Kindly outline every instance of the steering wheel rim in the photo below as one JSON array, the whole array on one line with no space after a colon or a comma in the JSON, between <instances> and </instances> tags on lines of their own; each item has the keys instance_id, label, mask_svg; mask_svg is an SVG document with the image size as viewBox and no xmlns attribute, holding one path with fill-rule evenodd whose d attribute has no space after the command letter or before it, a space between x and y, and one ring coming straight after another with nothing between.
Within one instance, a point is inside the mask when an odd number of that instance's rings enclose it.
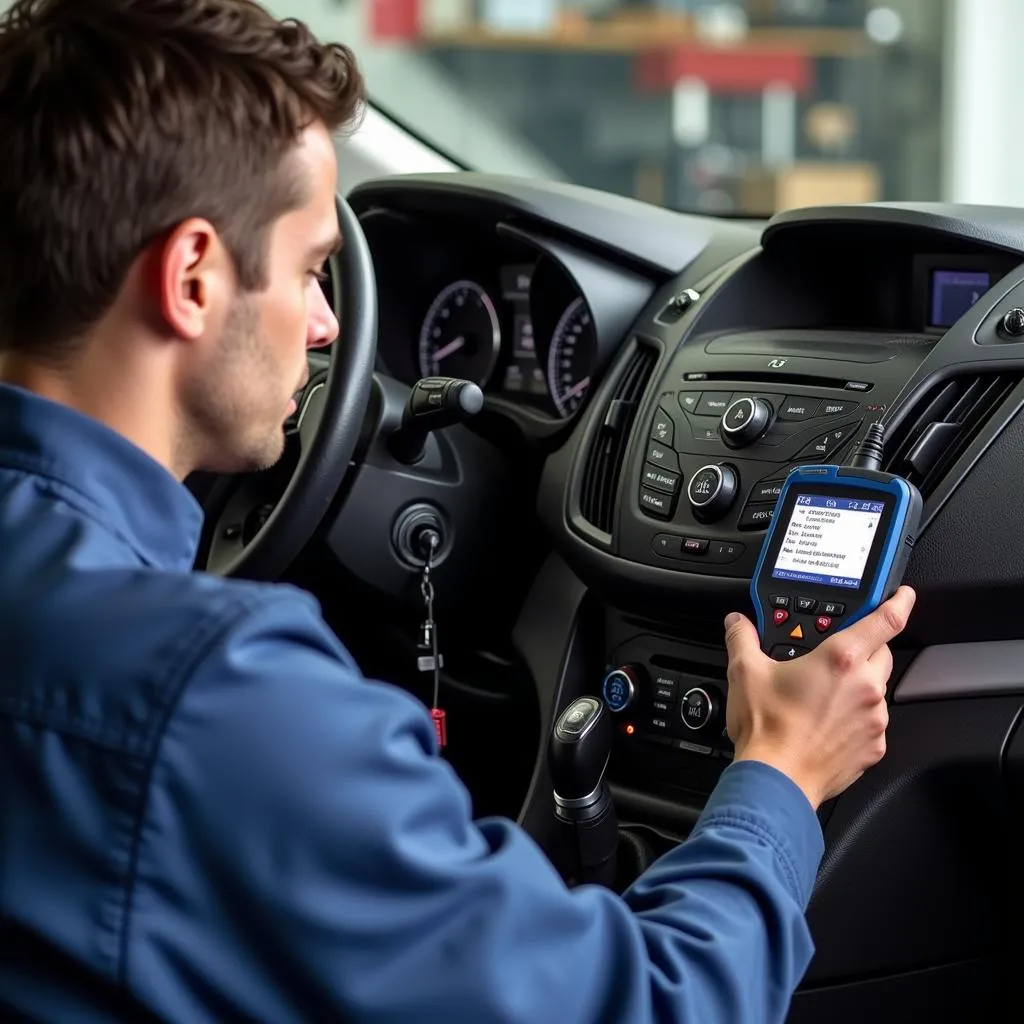
<instances>
[{"instance_id":1,"label":"steering wheel rim","mask_svg":"<svg viewBox=\"0 0 1024 1024\"><path fill-rule=\"evenodd\" d=\"M356 214L344 197L336 194L336 208L343 246L332 262L333 305L339 320L339 336L333 347L327 379L320 388L323 394L314 431L302 431L302 449L298 464L282 497L259 532L226 564L210 568L217 575L261 581L277 580L312 537L341 485L358 442L361 427L371 395L377 343L377 299L376 280L370 248ZM311 392L304 397L304 413L316 398Z\"/></svg>"}]
</instances>

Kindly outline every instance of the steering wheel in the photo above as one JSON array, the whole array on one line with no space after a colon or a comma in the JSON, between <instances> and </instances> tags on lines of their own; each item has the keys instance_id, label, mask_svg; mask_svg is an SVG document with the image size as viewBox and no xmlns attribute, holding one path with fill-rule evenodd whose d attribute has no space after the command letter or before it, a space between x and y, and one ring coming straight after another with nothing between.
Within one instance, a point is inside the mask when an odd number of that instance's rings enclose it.
<instances>
[{"instance_id":1,"label":"steering wheel","mask_svg":"<svg viewBox=\"0 0 1024 1024\"><path fill-rule=\"evenodd\" d=\"M264 524L247 544L210 551L207 570L218 575L265 581L276 580L311 539L341 485L358 442L371 393L377 342L377 295L375 274L370 250L358 218L346 200L338 194L335 204L343 245L331 264L332 301L341 325L325 380L314 383L302 396L297 430L300 448L298 463L284 492Z\"/></svg>"}]
</instances>

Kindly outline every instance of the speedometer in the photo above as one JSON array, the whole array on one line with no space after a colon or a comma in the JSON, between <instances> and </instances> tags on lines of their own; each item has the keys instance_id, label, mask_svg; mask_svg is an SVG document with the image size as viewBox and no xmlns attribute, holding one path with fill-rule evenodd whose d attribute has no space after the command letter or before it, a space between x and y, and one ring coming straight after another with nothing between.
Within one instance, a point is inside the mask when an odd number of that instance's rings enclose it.
<instances>
[{"instance_id":1,"label":"speedometer","mask_svg":"<svg viewBox=\"0 0 1024 1024\"><path fill-rule=\"evenodd\" d=\"M501 338L499 319L493 303L485 290L473 281L460 280L444 288L429 308L421 329L418 352L418 368L421 376L448 376L469 380L482 387L486 384L493 371L499 354Z\"/></svg>"},{"instance_id":2,"label":"speedometer","mask_svg":"<svg viewBox=\"0 0 1024 1024\"><path fill-rule=\"evenodd\" d=\"M591 382L591 373L596 348L591 314L584 300L578 297L568 306L558 322L552 336L548 357L547 379L551 397L560 416L566 419L575 413L585 398Z\"/></svg>"}]
</instances>

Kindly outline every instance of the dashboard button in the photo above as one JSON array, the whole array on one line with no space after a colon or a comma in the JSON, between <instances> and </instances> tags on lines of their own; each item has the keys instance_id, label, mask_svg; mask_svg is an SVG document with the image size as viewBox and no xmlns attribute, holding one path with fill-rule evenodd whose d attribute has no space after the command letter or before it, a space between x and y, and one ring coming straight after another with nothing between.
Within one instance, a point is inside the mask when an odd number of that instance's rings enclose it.
<instances>
[{"instance_id":1,"label":"dashboard button","mask_svg":"<svg viewBox=\"0 0 1024 1024\"><path fill-rule=\"evenodd\" d=\"M700 423L694 422L692 428L694 438L699 441L714 442L720 442L720 436L718 427L719 421L702 418Z\"/></svg>"},{"instance_id":2,"label":"dashboard button","mask_svg":"<svg viewBox=\"0 0 1024 1024\"><path fill-rule=\"evenodd\" d=\"M678 398L681 408L688 413L695 413L701 400L701 392L680 392Z\"/></svg>"},{"instance_id":3,"label":"dashboard button","mask_svg":"<svg viewBox=\"0 0 1024 1024\"><path fill-rule=\"evenodd\" d=\"M813 440L798 454L798 458L828 459L837 451L839 447L853 435L858 427L859 423L826 432Z\"/></svg>"},{"instance_id":4,"label":"dashboard button","mask_svg":"<svg viewBox=\"0 0 1024 1024\"><path fill-rule=\"evenodd\" d=\"M679 682L674 673L663 671L654 673L653 688L655 699L672 703L678 699L678 690Z\"/></svg>"},{"instance_id":5,"label":"dashboard button","mask_svg":"<svg viewBox=\"0 0 1024 1024\"><path fill-rule=\"evenodd\" d=\"M773 518L775 511L775 505L748 505L740 516L738 527L744 530L752 530L767 529Z\"/></svg>"},{"instance_id":6,"label":"dashboard button","mask_svg":"<svg viewBox=\"0 0 1024 1024\"><path fill-rule=\"evenodd\" d=\"M639 494L639 503L642 510L648 514L661 518L670 518L672 514L672 499L669 495L642 488Z\"/></svg>"},{"instance_id":7,"label":"dashboard button","mask_svg":"<svg viewBox=\"0 0 1024 1024\"><path fill-rule=\"evenodd\" d=\"M870 382L856 381L849 381L844 386L844 390L850 391L863 392L870 391L872 386Z\"/></svg>"},{"instance_id":8,"label":"dashboard button","mask_svg":"<svg viewBox=\"0 0 1024 1024\"><path fill-rule=\"evenodd\" d=\"M800 396L789 396L784 400L779 413L779 419L783 421L794 422L802 421L817 416L821 403L819 399Z\"/></svg>"},{"instance_id":9,"label":"dashboard button","mask_svg":"<svg viewBox=\"0 0 1024 1024\"><path fill-rule=\"evenodd\" d=\"M645 459L648 463L659 467L670 472L678 472L679 466L677 454L673 451L655 442L650 442Z\"/></svg>"},{"instance_id":10,"label":"dashboard button","mask_svg":"<svg viewBox=\"0 0 1024 1024\"><path fill-rule=\"evenodd\" d=\"M721 392L703 393L696 409L696 415L721 417L726 411L731 403L732 397L731 393Z\"/></svg>"},{"instance_id":11,"label":"dashboard button","mask_svg":"<svg viewBox=\"0 0 1024 1024\"><path fill-rule=\"evenodd\" d=\"M834 618L843 616L845 613L845 604L838 602L822 602L821 609L822 614Z\"/></svg>"},{"instance_id":12,"label":"dashboard button","mask_svg":"<svg viewBox=\"0 0 1024 1024\"><path fill-rule=\"evenodd\" d=\"M679 558L681 553L681 542L680 537L666 534L657 534L652 543L652 549L654 553L664 557L675 558Z\"/></svg>"},{"instance_id":13,"label":"dashboard button","mask_svg":"<svg viewBox=\"0 0 1024 1024\"><path fill-rule=\"evenodd\" d=\"M671 418L663 410L659 408L655 415L650 436L652 440L670 446L674 443L674 424Z\"/></svg>"},{"instance_id":14,"label":"dashboard button","mask_svg":"<svg viewBox=\"0 0 1024 1024\"><path fill-rule=\"evenodd\" d=\"M742 555L745 550L745 545L736 542L714 541L710 545L708 557L712 561L722 564L729 563L735 561Z\"/></svg>"},{"instance_id":15,"label":"dashboard button","mask_svg":"<svg viewBox=\"0 0 1024 1024\"><path fill-rule=\"evenodd\" d=\"M850 401L834 400L825 400L821 403L818 415L822 416L847 415L859 408L858 403Z\"/></svg>"},{"instance_id":16,"label":"dashboard button","mask_svg":"<svg viewBox=\"0 0 1024 1024\"><path fill-rule=\"evenodd\" d=\"M685 556L699 556L703 555L708 551L709 543L708 539L692 538L685 538L682 543L682 551Z\"/></svg>"},{"instance_id":17,"label":"dashboard button","mask_svg":"<svg viewBox=\"0 0 1024 1024\"><path fill-rule=\"evenodd\" d=\"M644 471L642 477L642 485L671 494L675 494L679 491L681 480L680 474L667 471L649 465Z\"/></svg>"},{"instance_id":18,"label":"dashboard button","mask_svg":"<svg viewBox=\"0 0 1024 1024\"><path fill-rule=\"evenodd\" d=\"M779 498L784 482L783 480L768 480L755 485L748 500L752 503L761 503L774 502Z\"/></svg>"}]
</instances>

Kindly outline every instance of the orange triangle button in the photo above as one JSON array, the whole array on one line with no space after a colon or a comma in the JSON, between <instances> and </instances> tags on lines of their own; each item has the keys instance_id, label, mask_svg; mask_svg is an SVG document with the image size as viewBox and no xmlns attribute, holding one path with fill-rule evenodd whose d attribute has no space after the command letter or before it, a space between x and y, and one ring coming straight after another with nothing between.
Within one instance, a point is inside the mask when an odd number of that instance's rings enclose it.
<instances>
[{"instance_id":1,"label":"orange triangle button","mask_svg":"<svg viewBox=\"0 0 1024 1024\"><path fill-rule=\"evenodd\" d=\"M804 636L802 628L798 623L790 633L789 636L794 639L803 639Z\"/></svg>"}]
</instances>

